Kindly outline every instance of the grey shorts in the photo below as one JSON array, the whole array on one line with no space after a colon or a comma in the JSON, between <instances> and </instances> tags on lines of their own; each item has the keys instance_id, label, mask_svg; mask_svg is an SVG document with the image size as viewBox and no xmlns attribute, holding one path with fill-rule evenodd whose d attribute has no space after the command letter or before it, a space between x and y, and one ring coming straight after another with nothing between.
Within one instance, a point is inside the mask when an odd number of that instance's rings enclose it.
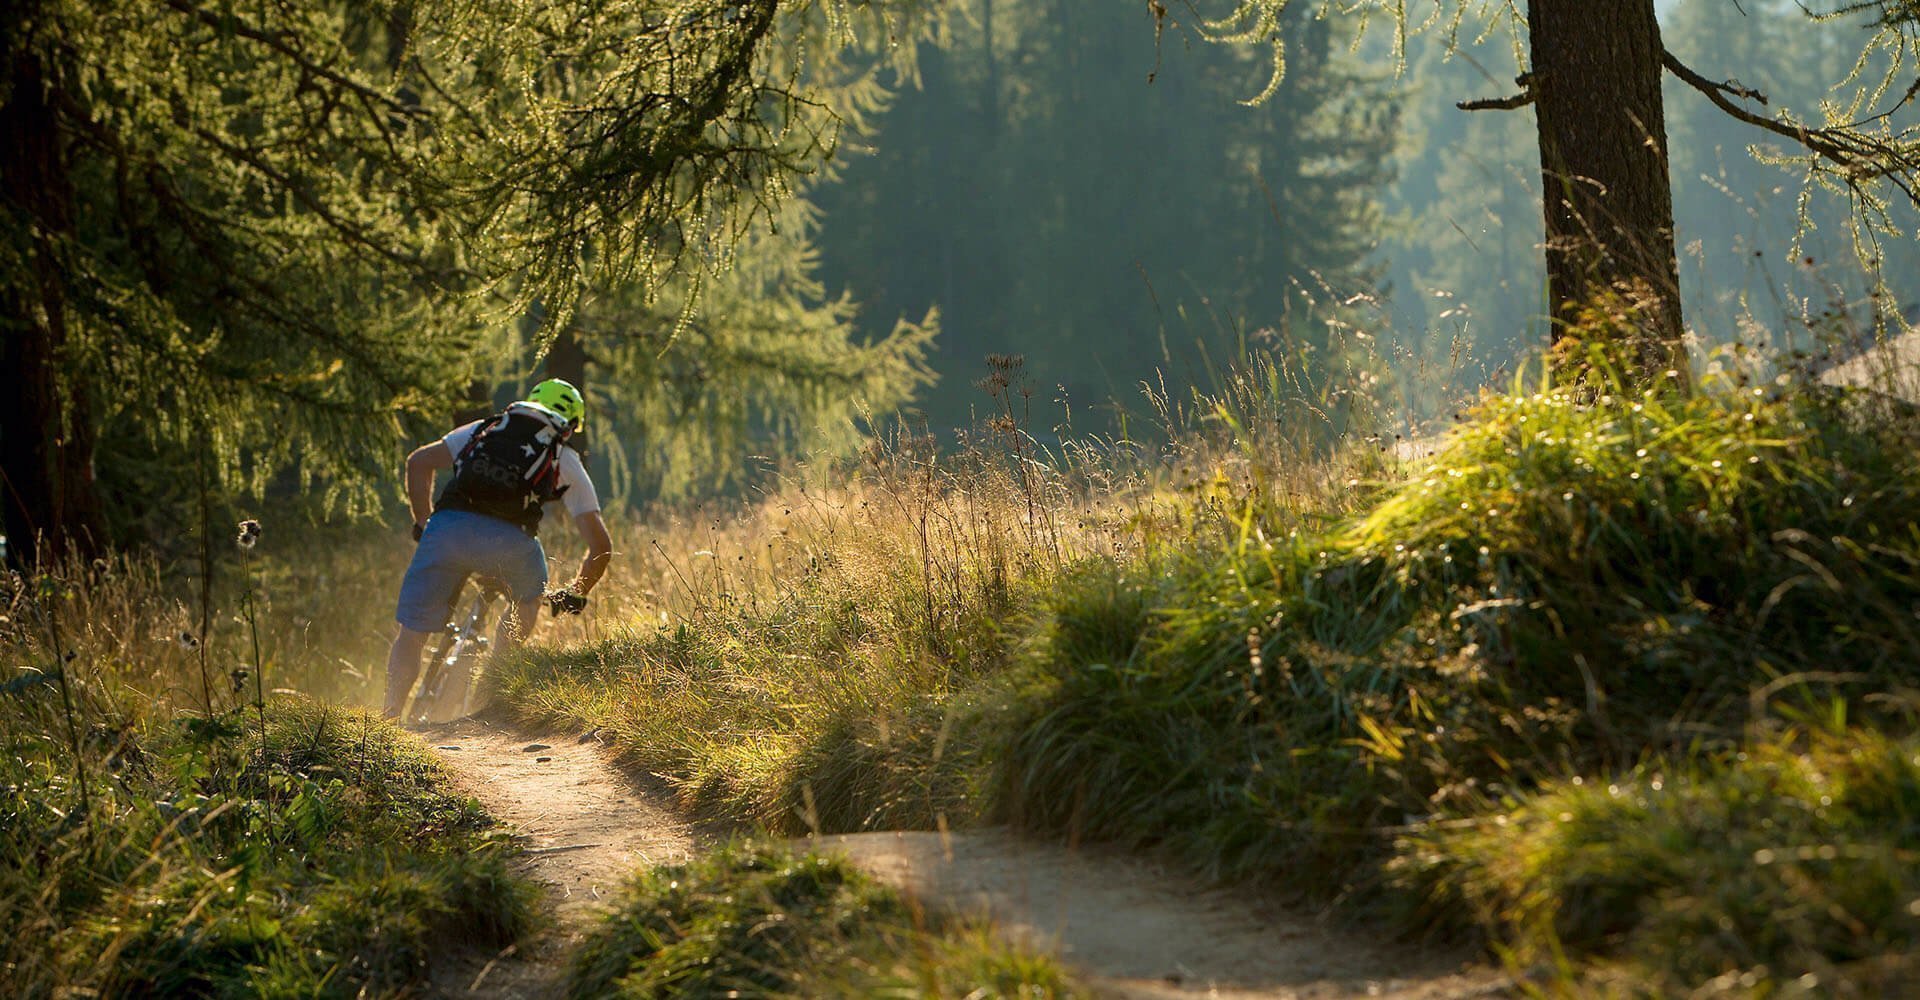
<instances>
[{"instance_id":1,"label":"grey shorts","mask_svg":"<svg viewBox=\"0 0 1920 1000\"><path fill-rule=\"evenodd\" d=\"M532 601L544 591L548 576L545 554L539 541L508 521L476 513L442 510L431 516L402 582L395 619L407 629L428 633L444 629L461 585L470 577L491 579L504 588L517 604Z\"/></svg>"}]
</instances>

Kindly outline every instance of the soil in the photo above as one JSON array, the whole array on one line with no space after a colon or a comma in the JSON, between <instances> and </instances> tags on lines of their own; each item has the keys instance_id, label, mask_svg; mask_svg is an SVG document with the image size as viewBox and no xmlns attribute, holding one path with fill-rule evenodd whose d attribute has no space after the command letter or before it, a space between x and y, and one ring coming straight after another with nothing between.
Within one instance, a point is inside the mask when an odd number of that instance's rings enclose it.
<instances>
[{"instance_id":1,"label":"soil","mask_svg":"<svg viewBox=\"0 0 1920 1000\"><path fill-rule=\"evenodd\" d=\"M607 905L629 873L641 868L688 861L711 837L667 808L668 792L614 766L606 749L590 735L534 732L476 718L416 731L452 773L459 788L482 803L494 817L524 838L526 851L519 860L523 872L545 888L554 925L524 953L457 955L436 967L433 983L436 996L525 1000L561 996L564 984L565 958L598 911Z\"/></svg>"},{"instance_id":2,"label":"soil","mask_svg":"<svg viewBox=\"0 0 1920 1000\"><path fill-rule=\"evenodd\" d=\"M867 871L926 905L992 917L998 929L1018 942L1057 954L1103 996L1130 998L1301 998L1386 997L1415 1000L1488 996L1508 983L1487 969L1463 964L1463 955L1368 943L1316 917L1249 893L1209 887L1140 857L1113 850L1043 843L995 829L962 833L896 832L829 836L815 842L821 849L841 852Z\"/></svg>"},{"instance_id":3,"label":"soil","mask_svg":"<svg viewBox=\"0 0 1920 1000\"><path fill-rule=\"evenodd\" d=\"M1195 997L1288 998L1390 997L1411 1000L1497 995L1508 981L1490 970L1464 964L1462 958L1362 940L1314 917L1246 893L1208 887L1135 856L1099 849L1070 849L988 830L959 833L899 832L829 836L807 844L840 853L925 906L989 916L1015 941L1057 953L1101 995L1134 1000ZM641 867L686 861L718 835L674 814L665 785L614 766L609 752L593 736L541 733L478 719L420 731L465 790L528 840L523 871L548 889L556 925L523 954L456 956L435 969L434 992L443 997L535 998L561 995L565 955L630 872Z\"/></svg>"}]
</instances>

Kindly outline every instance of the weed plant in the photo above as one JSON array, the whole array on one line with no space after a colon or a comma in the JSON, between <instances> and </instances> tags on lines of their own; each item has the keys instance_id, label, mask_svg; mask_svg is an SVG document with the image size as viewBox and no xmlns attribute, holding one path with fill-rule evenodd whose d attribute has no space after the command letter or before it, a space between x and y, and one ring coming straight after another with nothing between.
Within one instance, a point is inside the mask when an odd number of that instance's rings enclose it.
<instances>
[{"instance_id":1,"label":"weed plant","mask_svg":"<svg viewBox=\"0 0 1920 1000\"><path fill-rule=\"evenodd\" d=\"M636 876L616 910L595 928L576 954L567 991L574 998L712 998L731 997L909 996L1056 999L1086 994L1048 959L996 942L983 931L923 913L838 858L743 842L726 845L694 864L650 869Z\"/></svg>"}]
</instances>

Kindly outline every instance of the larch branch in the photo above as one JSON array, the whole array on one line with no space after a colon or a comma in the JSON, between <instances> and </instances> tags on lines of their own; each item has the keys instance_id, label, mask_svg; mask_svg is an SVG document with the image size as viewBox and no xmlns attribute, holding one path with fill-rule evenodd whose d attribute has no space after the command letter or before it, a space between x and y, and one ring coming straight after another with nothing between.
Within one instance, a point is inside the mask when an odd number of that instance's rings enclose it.
<instances>
[{"instance_id":1,"label":"larch branch","mask_svg":"<svg viewBox=\"0 0 1920 1000\"><path fill-rule=\"evenodd\" d=\"M1465 111L1496 110L1514 110L1534 103L1536 96L1533 86L1533 74L1528 72L1515 77L1515 83L1521 87L1520 92L1508 97L1479 99L1456 102L1456 108Z\"/></svg>"},{"instance_id":2,"label":"larch branch","mask_svg":"<svg viewBox=\"0 0 1920 1000\"><path fill-rule=\"evenodd\" d=\"M166 5L176 11L194 18L217 30L226 31L262 44L290 60L304 72L387 106L392 112L409 117L424 117L423 109L411 106L315 61L290 42L288 33L266 30L242 21L236 16L207 11L189 0L162 0Z\"/></svg>"},{"instance_id":3,"label":"larch branch","mask_svg":"<svg viewBox=\"0 0 1920 1000\"><path fill-rule=\"evenodd\" d=\"M1464 111L1497 110L1513 110L1532 104L1535 100L1535 95L1529 91L1503 98L1480 99L1457 102L1455 107Z\"/></svg>"},{"instance_id":4,"label":"larch branch","mask_svg":"<svg viewBox=\"0 0 1920 1000\"><path fill-rule=\"evenodd\" d=\"M1826 130L1787 124L1755 113L1729 100L1728 94L1755 99L1764 105L1765 97L1755 92L1731 83L1712 81L1687 66L1669 51L1663 50L1663 63L1676 77L1699 91L1724 112L1741 121L1791 140L1814 152L1849 168L1857 166L1865 156L1859 151L1851 149L1838 140L1839 136Z\"/></svg>"}]
</instances>

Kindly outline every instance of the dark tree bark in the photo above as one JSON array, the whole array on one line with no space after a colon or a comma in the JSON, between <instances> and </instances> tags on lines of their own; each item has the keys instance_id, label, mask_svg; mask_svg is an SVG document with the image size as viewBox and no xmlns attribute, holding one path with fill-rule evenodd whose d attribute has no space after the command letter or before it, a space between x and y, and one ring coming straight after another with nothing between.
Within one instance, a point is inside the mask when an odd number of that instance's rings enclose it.
<instances>
[{"instance_id":1,"label":"dark tree bark","mask_svg":"<svg viewBox=\"0 0 1920 1000\"><path fill-rule=\"evenodd\" d=\"M1641 306L1635 315L1641 331L1639 356L1643 366L1686 370L1662 92L1663 48L1653 0L1528 0L1532 69L1528 84L1537 119L1545 209L1546 267L1555 341L1583 308L1609 292L1621 292Z\"/></svg>"},{"instance_id":2,"label":"dark tree bark","mask_svg":"<svg viewBox=\"0 0 1920 1000\"><path fill-rule=\"evenodd\" d=\"M61 240L72 232L72 194L42 63L21 44L7 53L8 88L0 115L0 206L7 215L8 237L31 256L31 273L0 288L0 372L6 372L6 384L0 392L0 498L10 559L17 564L31 564L43 551L54 556L97 554L106 541L103 507L93 471L95 436L90 405L79 380L61 378L67 317L66 297L59 254Z\"/></svg>"},{"instance_id":3,"label":"dark tree bark","mask_svg":"<svg viewBox=\"0 0 1920 1000\"><path fill-rule=\"evenodd\" d=\"M586 368L589 361L589 355L573 327L569 326L558 332L546 355L544 365L546 378L558 378L569 382L584 392L586 380Z\"/></svg>"},{"instance_id":4,"label":"dark tree bark","mask_svg":"<svg viewBox=\"0 0 1920 1000\"><path fill-rule=\"evenodd\" d=\"M545 357L543 378L558 378L569 382L584 393L587 385L587 367L591 358L574 327L569 324L558 332ZM593 423L590 416L571 440L573 445L584 458L591 452L590 430Z\"/></svg>"}]
</instances>

